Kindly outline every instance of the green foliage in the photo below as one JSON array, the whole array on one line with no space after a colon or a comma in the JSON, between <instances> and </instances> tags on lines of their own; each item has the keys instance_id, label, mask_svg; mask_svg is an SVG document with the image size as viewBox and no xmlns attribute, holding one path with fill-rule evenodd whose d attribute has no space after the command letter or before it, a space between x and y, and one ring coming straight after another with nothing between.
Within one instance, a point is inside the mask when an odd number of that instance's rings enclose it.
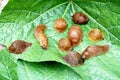
<instances>
[{"instance_id":1,"label":"green foliage","mask_svg":"<svg viewBox=\"0 0 120 80\"><path fill-rule=\"evenodd\" d=\"M22 54L18 55L13 54L9 54L6 49L1 51L0 52L0 80L34 80L81 80L79 79L88 80L119 80L120 78L120 60L119 62L120 57L119 53L120 47L120 35L119 37L120 29L120 5L117 0L113 1L109 0L73 0L75 1L69 0L16 0L10 0L0 16L0 43L5 44L8 48L13 41L18 39L23 40L30 42L32 42L32 46L28 49ZM108 53L88 60L82 66L72 67L67 64L62 58L66 53L59 50L57 46L58 44L59 39L66 37L69 29L74 24L71 18L71 15L77 11L85 13L89 18L89 20L88 24L84 25L80 25L80 26L83 31L84 35L82 43L78 46L73 49L81 53L88 45L96 44L100 45L104 44L108 44L110 45L110 49ZM33 31L34 33L34 28L40 24L46 24L47 28L45 32L45 33L48 37L49 41L49 46L48 50L44 50L40 47L39 43L34 36ZM88 39L88 32L94 28L98 28L104 33L105 37L105 39L99 42L93 42ZM68 27L67 25L67 30L63 33L61 34L55 31L54 27L54 23L56 19L62 17L67 21ZM20 59L22 60L17 60Z\"/></svg>"}]
</instances>

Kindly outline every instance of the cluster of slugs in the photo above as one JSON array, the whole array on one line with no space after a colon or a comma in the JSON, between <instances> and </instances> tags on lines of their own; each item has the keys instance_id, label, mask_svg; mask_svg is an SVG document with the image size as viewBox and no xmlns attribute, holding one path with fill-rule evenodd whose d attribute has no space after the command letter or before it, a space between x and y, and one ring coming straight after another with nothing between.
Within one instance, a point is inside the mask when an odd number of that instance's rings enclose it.
<instances>
[{"instance_id":1,"label":"cluster of slugs","mask_svg":"<svg viewBox=\"0 0 120 80\"><path fill-rule=\"evenodd\" d=\"M89 19L84 13L80 12L77 12L73 14L72 19L75 24L76 25L71 26L68 32L68 38L61 38L58 42L58 48L63 51L67 52L67 55L63 57L63 61L64 60L69 64L72 66L77 66L83 64L85 61L86 60L92 57L107 53L109 50L109 45L91 45L86 48L82 53L83 54L78 53L80 52L74 51L73 50L74 47L79 45L82 41L84 34L83 36L83 32L79 25L84 25L88 23ZM34 30L34 34L36 38L39 42L41 47L43 48L41 49L47 50L49 47L49 43L47 35L44 33L46 29L47 28L45 24L41 24L37 26ZM9 52L12 53L19 54L23 53L26 49L32 45L32 43L23 41L24 40L17 40L13 42L8 49ZM56 19L56 20L54 24L54 28L57 32L61 34L61 33L65 32L66 29L68 25L65 19L63 18L60 18ZM88 34L88 38L93 41L99 41L104 39L104 35L103 32L102 32L97 28L95 28L91 30ZM2 49L6 46L0 45L0 49Z\"/></svg>"},{"instance_id":2,"label":"cluster of slugs","mask_svg":"<svg viewBox=\"0 0 120 80\"><path fill-rule=\"evenodd\" d=\"M90 58L96 56L107 53L109 49L109 45L91 45L86 48L82 53L83 54L78 53L77 51L73 51L73 49L74 47L79 45L82 41L83 37L83 32L79 25L87 24L89 20L87 16L83 13L79 12L75 12L77 13L73 14L72 19L75 24L76 25L71 26L68 32L68 38L61 38L58 42L58 48L63 51L67 52L67 55L63 57L64 60L72 66L75 66L83 64L85 61L85 60ZM34 32L36 37L40 43L40 44L43 49L47 49L48 48L48 41L46 37L47 36L44 36L40 37L40 35L46 35L43 32L44 32L43 27L46 27L44 26L46 25L42 24L36 27ZM54 28L57 32L61 34L61 33L65 32L66 29L68 25L65 19L63 18L60 18L56 19L56 20L54 24ZM97 28L95 28L91 30L88 34L88 38L93 41L99 41L104 39L104 34ZM42 33L40 34L39 33L42 31ZM46 43L47 45L45 45Z\"/></svg>"}]
</instances>

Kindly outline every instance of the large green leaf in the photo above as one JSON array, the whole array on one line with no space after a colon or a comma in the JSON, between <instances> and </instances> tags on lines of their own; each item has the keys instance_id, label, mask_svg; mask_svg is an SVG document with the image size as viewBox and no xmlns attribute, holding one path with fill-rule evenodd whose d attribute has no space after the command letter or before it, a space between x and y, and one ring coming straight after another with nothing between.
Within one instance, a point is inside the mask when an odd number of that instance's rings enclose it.
<instances>
[{"instance_id":1,"label":"large green leaf","mask_svg":"<svg viewBox=\"0 0 120 80\"><path fill-rule=\"evenodd\" d=\"M0 16L0 43L2 43L8 46L15 40L17 39L21 39L30 42L34 43L33 44L29 49L22 54L18 55L13 55L15 58L25 60L31 62L35 62L54 61L59 62L63 64L68 66L78 74L81 78L82 79L86 79L90 80L93 79L104 80L102 79L108 80L112 79L113 80L119 80L120 76L120 70L119 72L120 66L119 62L120 63L119 59L120 57L119 53L120 47L120 35L119 37L120 29L120 21L119 23L120 17L120 4L117 3L120 1L114 0L116 1L106 0L94 0L90 1L86 0L74 0L76 1L68 0L36 0L10 0L8 4L5 8ZM62 60L62 58L66 53L63 52L58 49L57 44L60 38L67 37L67 35L69 28L73 25L74 25L73 21L71 19L71 15L78 11L85 13L89 18L89 20L88 24L84 25L80 25L84 33L83 42L78 46L73 49L81 53L88 45L97 44L101 45L103 44L107 44L111 45L110 50L107 54L90 59L85 62L84 65L76 67L71 67L66 62ZM49 39L49 46L48 50L42 50L40 46L33 33L36 26L41 23L47 25L47 29L45 32ZM88 32L94 28L99 28L103 33L104 31L105 38L103 41L97 42L93 42L88 39ZM64 17L67 22L68 26L66 31L65 32L61 34L57 33L54 29L54 21L60 17ZM30 67L29 63L28 64Z\"/></svg>"},{"instance_id":2,"label":"large green leaf","mask_svg":"<svg viewBox=\"0 0 120 80\"><path fill-rule=\"evenodd\" d=\"M30 63L23 61L19 61L18 66L18 71L19 79L22 80L80 80L80 76L68 67L64 66L66 65L61 65L60 63L52 62L38 63Z\"/></svg>"},{"instance_id":3,"label":"large green leaf","mask_svg":"<svg viewBox=\"0 0 120 80\"><path fill-rule=\"evenodd\" d=\"M13 57L11 57L10 53L9 55L7 50L3 50L1 51L0 52L0 80L18 80L17 71L16 70L17 64L15 62Z\"/></svg>"},{"instance_id":4,"label":"large green leaf","mask_svg":"<svg viewBox=\"0 0 120 80\"><path fill-rule=\"evenodd\" d=\"M80 78L80 76L68 67L64 65L62 65L59 63L53 62L37 63L33 63L27 62L20 60L19 59L16 63L16 61L6 50L2 50L0 53L0 80L79 80ZM69 77L70 76L72 77Z\"/></svg>"}]
</instances>

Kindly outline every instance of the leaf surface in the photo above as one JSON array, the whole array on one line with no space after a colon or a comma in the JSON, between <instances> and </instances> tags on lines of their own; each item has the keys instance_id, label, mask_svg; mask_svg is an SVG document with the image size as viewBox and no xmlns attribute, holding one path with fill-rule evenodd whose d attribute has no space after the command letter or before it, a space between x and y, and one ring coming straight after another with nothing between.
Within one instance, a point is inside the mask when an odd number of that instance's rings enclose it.
<instances>
[{"instance_id":1,"label":"leaf surface","mask_svg":"<svg viewBox=\"0 0 120 80\"><path fill-rule=\"evenodd\" d=\"M119 53L120 47L120 35L119 37L120 29L120 21L119 23L120 17L120 5L117 0L113 1L107 0L98 0L100 1L94 0L89 1L87 0L73 0L75 1L69 0L49 0L51 1L45 0L36 0L38 1L32 0L10 0L8 4L5 8L0 16L0 43L4 44L8 47L15 40L19 39L34 43L33 44L33 45L22 54L18 55L11 55L13 56L17 59L21 59L27 61L29 61L24 63L30 66L32 65L28 62L36 62L55 61L61 63L68 66L71 69L79 75L80 79L96 80L95 79L101 80L105 79L106 80L119 80L120 76L120 70L119 72L120 66L120 60L119 62L120 57ZM78 46L73 49L81 53L88 45L98 44L99 45L108 44L110 45L110 49L108 53L104 55L89 59L82 66L72 67L63 60L62 58L66 53L59 50L58 47L58 41L62 38L67 37L67 34L70 27L74 24L71 18L72 14L79 11L84 13L89 17L89 21L88 24L84 25L80 25L80 26L83 31L84 35L82 43ZM34 33L34 28L40 24L46 24L47 28L45 32L45 33L48 37L49 41L49 46L48 50L44 50L40 47L39 43L34 36L33 31ZM105 39L99 42L93 42L88 39L88 32L94 28L98 28L104 33L105 37ZM61 17L64 18L67 22L68 26L65 32L61 34L56 32L54 28L54 23L56 19ZM23 60L20 64L24 64Z\"/></svg>"}]
</instances>

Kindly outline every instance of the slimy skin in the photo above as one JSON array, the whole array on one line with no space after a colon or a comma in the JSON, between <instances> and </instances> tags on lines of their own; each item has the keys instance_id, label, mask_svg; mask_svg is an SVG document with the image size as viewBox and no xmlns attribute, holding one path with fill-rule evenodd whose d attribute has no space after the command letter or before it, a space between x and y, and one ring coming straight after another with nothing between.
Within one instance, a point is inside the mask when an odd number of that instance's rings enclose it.
<instances>
[{"instance_id":1,"label":"slimy skin","mask_svg":"<svg viewBox=\"0 0 120 80\"><path fill-rule=\"evenodd\" d=\"M72 66L78 66L83 64L84 62L84 61L81 56L81 54L75 51L68 51L67 55L64 57L63 58L66 62Z\"/></svg>"},{"instance_id":2,"label":"slimy skin","mask_svg":"<svg viewBox=\"0 0 120 80\"><path fill-rule=\"evenodd\" d=\"M10 46L8 49L10 53L21 54L29 47L33 44L32 43L23 41L24 40L15 40Z\"/></svg>"},{"instance_id":3,"label":"slimy skin","mask_svg":"<svg viewBox=\"0 0 120 80\"><path fill-rule=\"evenodd\" d=\"M79 24L87 24L89 20L87 16L83 13L79 12L75 12L77 13L73 14L72 18L74 22L74 23Z\"/></svg>"},{"instance_id":4,"label":"slimy skin","mask_svg":"<svg viewBox=\"0 0 120 80\"><path fill-rule=\"evenodd\" d=\"M69 40L70 40L73 47L78 45L82 40L83 34L82 29L80 29L80 27L76 25L72 26L69 30L68 35Z\"/></svg>"},{"instance_id":5,"label":"slimy skin","mask_svg":"<svg viewBox=\"0 0 120 80\"><path fill-rule=\"evenodd\" d=\"M46 35L45 36L44 32L46 28L47 27L43 24L38 25L35 29L34 32L34 34L35 36L39 42L41 47L44 49L48 49L48 39Z\"/></svg>"},{"instance_id":6,"label":"slimy skin","mask_svg":"<svg viewBox=\"0 0 120 80\"><path fill-rule=\"evenodd\" d=\"M63 39L60 39L58 44L58 48L63 51L69 51L73 48L72 47L70 40L66 38L61 38Z\"/></svg>"},{"instance_id":7,"label":"slimy skin","mask_svg":"<svg viewBox=\"0 0 120 80\"><path fill-rule=\"evenodd\" d=\"M104 39L104 35L99 29L95 28L96 29L92 29L89 33L88 36L90 40L95 41L99 41Z\"/></svg>"},{"instance_id":8,"label":"slimy skin","mask_svg":"<svg viewBox=\"0 0 120 80\"><path fill-rule=\"evenodd\" d=\"M101 45L103 46L97 45L91 45L93 46L89 46L83 51L82 55L82 59L88 59L92 57L93 57L107 53L109 50L109 45Z\"/></svg>"},{"instance_id":9,"label":"slimy skin","mask_svg":"<svg viewBox=\"0 0 120 80\"><path fill-rule=\"evenodd\" d=\"M59 18L55 21L54 26L55 30L60 33L62 33L66 30L67 26L67 23L64 18Z\"/></svg>"}]
</instances>

